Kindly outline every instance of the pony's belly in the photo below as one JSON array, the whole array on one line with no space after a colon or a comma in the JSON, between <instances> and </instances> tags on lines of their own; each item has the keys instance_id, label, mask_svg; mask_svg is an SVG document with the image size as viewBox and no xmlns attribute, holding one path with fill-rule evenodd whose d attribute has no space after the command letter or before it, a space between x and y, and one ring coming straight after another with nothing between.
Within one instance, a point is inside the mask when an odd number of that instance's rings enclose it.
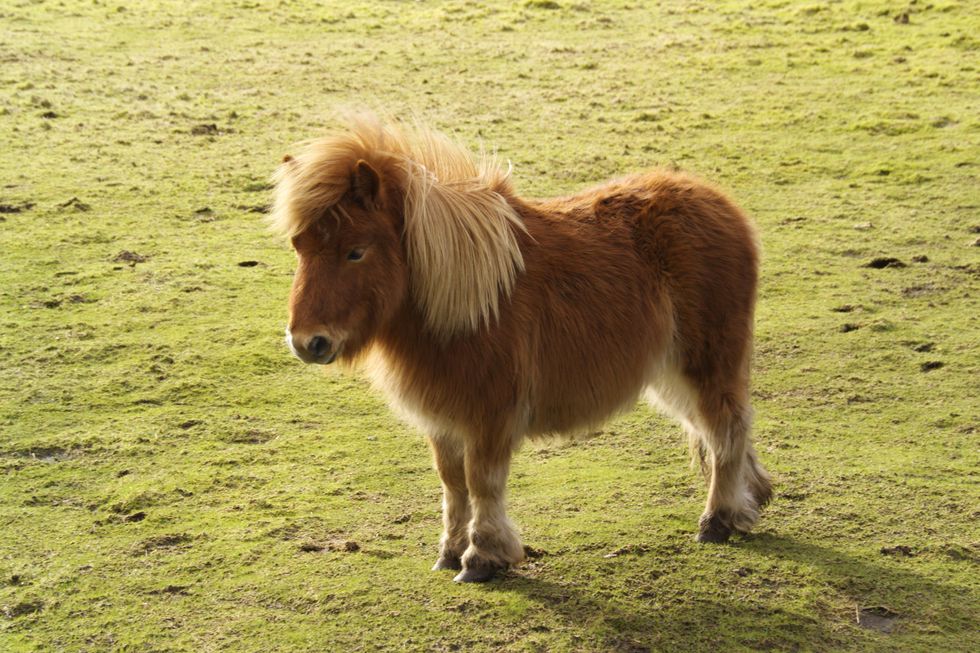
<instances>
[{"instance_id":1,"label":"pony's belly","mask_svg":"<svg viewBox=\"0 0 980 653\"><path fill-rule=\"evenodd\" d=\"M630 370L621 374L614 380L610 378L604 383L576 383L567 381L549 386L547 390L532 400L527 412L529 416L528 435L562 435L574 438L591 433L600 428L605 422L619 414L629 411L635 406L646 385L646 370Z\"/></svg>"},{"instance_id":2,"label":"pony's belly","mask_svg":"<svg viewBox=\"0 0 980 653\"><path fill-rule=\"evenodd\" d=\"M367 371L374 387L384 394L391 408L404 420L428 434L469 434L487 428L499 428L513 432L514 437L546 435L576 437L594 432L612 417L632 409L642 394L662 371L666 352L632 343L632 357L602 358L564 358L564 364L553 368L540 363L536 369L524 369L517 373L522 387L510 401L499 402L479 393L479 388L459 381L430 377L423 383L377 349L368 360Z\"/></svg>"},{"instance_id":3,"label":"pony's belly","mask_svg":"<svg viewBox=\"0 0 980 653\"><path fill-rule=\"evenodd\" d=\"M575 439L591 435L605 423L617 415L631 410L637 402L640 393L639 390L620 401L610 405L585 407L581 405L568 404L552 405L529 411L532 417L527 430L527 436L533 438L538 436L553 437L557 436Z\"/></svg>"},{"instance_id":4,"label":"pony's belly","mask_svg":"<svg viewBox=\"0 0 980 653\"><path fill-rule=\"evenodd\" d=\"M639 400L651 388L672 378L672 351L648 342L635 343L633 359L619 358L618 364L593 362L578 366L574 373L568 370L547 380L539 379L531 398L528 413L531 417L528 427L528 435L563 435L573 437L590 434L600 429L605 422L618 415L633 409Z\"/></svg>"}]
</instances>

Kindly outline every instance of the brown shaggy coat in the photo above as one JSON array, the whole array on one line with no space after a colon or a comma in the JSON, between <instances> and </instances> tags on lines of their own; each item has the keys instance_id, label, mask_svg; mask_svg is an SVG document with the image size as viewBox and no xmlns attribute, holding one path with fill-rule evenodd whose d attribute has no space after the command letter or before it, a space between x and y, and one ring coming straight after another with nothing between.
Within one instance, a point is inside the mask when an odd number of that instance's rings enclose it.
<instances>
[{"instance_id":1,"label":"brown shaggy coat","mask_svg":"<svg viewBox=\"0 0 980 653\"><path fill-rule=\"evenodd\" d=\"M427 433L444 489L444 531L437 568L463 569L456 580L484 580L523 557L523 549L503 507L510 457L524 437L590 432L643 395L683 422L709 476L709 495L697 537L703 541L724 541L732 531L750 530L770 493L769 477L757 460L750 441L749 370L758 261L754 232L748 219L722 192L685 173L659 170L628 176L568 197L544 200L521 199L493 158L477 159L445 137L426 128L389 124L369 116L352 119L347 130L310 144L296 158L288 157L278 173L273 225L291 238L300 260L291 296L288 340L296 355L308 362L360 361L397 410Z\"/></svg>"}]
</instances>

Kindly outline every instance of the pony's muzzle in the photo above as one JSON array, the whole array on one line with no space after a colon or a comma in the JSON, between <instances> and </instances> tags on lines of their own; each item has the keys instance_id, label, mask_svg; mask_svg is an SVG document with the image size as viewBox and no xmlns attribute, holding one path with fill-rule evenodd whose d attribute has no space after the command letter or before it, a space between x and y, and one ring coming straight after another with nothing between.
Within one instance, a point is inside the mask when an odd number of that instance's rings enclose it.
<instances>
[{"instance_id":1,"label":"pony's muzzle","mask_svg":"<svg viewBox=\"0 0 980 653\"><path fill-rule=\"evenodd\" d=\"M287 328L286 335L286 341L294 355L304 362L314 364L331 364L335 359L341 349L331 339L322 334L302 335L295 335Z\"/></svg>"}]
</instances>

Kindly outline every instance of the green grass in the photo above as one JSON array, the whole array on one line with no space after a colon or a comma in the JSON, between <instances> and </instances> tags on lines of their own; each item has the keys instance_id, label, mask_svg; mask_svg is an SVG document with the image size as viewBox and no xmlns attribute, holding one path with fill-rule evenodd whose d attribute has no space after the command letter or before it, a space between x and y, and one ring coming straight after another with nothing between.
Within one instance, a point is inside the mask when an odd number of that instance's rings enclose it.
<instances>
[{"instance_id":1,"label":"green grass","mask_svg":"<svg viewBox=\"0 0 980 653\"><path fill-rule=\"evenodd\" d=\"M143 3L10 1L0 7L0 401L0 651L330 651L334 650L639 651L733 650L972 651L980 649L980 508L978 432L980 225L980 18L967 2L617 2L439 3L185 2ZM759 224L764 251L754 371L757 446L777 481L776 497L754 534L724 547L697 546L691 539L704 499L703 482L688 468L679 427L642 407L610 424L602 437L576 445L527 446L514 463L510 507L527 543L545 553L487 586L458 586L427 569L437 555L439 489L423 439L398 423L360 378L303 367L288 356L281 338L293 257L261 224L270 173L290 144L324 131L335 107L346 103L416 114L474 146L484 141L513 162L516 186L527 196L564 193L627 171L673 162L725 185ZM856 624L856 610L880 607L896 615L887 633ZM883 256L899 258L906 267L864 268ZM115 260L124 250L146 260Z\"/></svg>"}]
</instances>

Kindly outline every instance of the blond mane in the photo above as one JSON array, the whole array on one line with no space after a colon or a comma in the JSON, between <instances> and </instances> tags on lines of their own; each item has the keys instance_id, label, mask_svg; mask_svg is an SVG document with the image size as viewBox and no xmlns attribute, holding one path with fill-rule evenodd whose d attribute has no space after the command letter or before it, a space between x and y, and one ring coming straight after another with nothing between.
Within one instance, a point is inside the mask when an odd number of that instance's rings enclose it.
<instances>
[{"instance_id":1,"label":"blond mane","mask_svg":"<svg viewBox=\"0 0 980 653\"><path fill-rule=\"evenodd\" d=\"M351 174L358 160L365 160L381 173L382 186L393 183L404 199L404 243L410 270L412 294L430 330L444 339L460 332L475 330L498 317L500 299L509 297L517 277L525 267L516 231L526 231L522 220L505 198L512 194L508 172L499 168L495 156L481 153L478 157L444 135L419 124L384 122L371 113L348 116L345 130L307 143L298 156L285 161L275 173L275 198L269 221L274 230L287 237L295 236L328 213L343 212L342 202L350 189Z\"/></svg>"}]
</instances>

